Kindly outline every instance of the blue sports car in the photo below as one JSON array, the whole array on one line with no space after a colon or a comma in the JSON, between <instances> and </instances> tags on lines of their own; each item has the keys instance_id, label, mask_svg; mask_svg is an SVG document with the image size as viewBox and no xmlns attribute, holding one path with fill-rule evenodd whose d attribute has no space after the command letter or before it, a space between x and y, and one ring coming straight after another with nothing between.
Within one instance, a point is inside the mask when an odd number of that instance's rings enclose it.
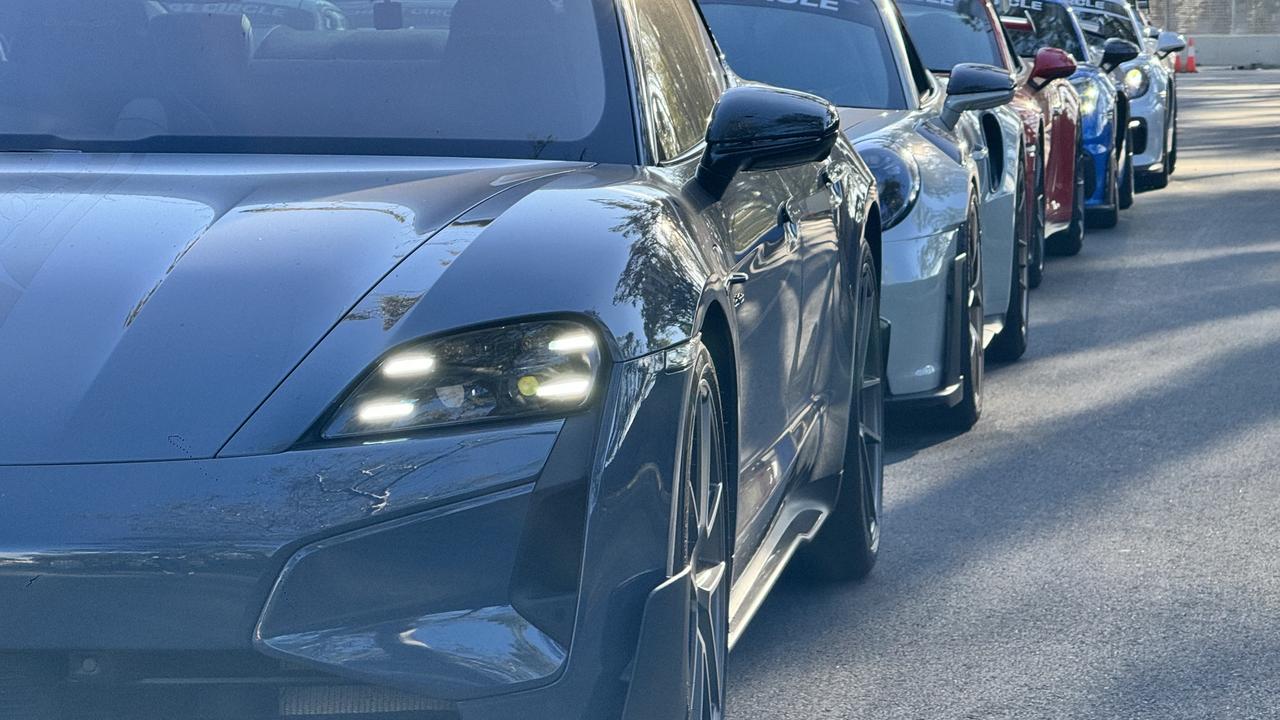
<instances>
[{"instance_id":1,"label":"blue sports car","mask_svg":"<svg viewBox=\"0 0 1280 720\"><path fill-rule=\"evenodd\" d=\"M1110 70L1138 56L1139 48L1133 44L1119 39L1106 43L1106 50L1090 48L1070 0L1008 0L1002 11L1004 24L1015 49L1023 57L1033 57L1042 47L1056 47L1072 55L1077 62L1077 70L1070 80L1079 93L1081 118L1080 159L1084 168L1086 207L1086 219L1091 227L1114 227L1118 221L1119 211L1132 205L1134 194L1133 150L1129 138L1130 115L1128 98L1111 77Z\"/></svg>"},{"instance_id":2,"label":"blue sports car","mask_svg":"<svg viewBox=\"0 0 1280 720\"><path fill-rule=\"evenodd\" d=\"M871 173L842 134L837 108L809 94L741 81L725 68L693 0L458 0L428 22L396 3L378 3L371 28L259 26L241 12L166 12L152 0L9 0L0 6L7 56L0 78L0 593L0 718L7 720L634 720L723 718L726 655L797 550L814 575L849 581L870 571L880 543L884 347L889 331L879 319L881 207Z\"/></svg>"}]
</instances>

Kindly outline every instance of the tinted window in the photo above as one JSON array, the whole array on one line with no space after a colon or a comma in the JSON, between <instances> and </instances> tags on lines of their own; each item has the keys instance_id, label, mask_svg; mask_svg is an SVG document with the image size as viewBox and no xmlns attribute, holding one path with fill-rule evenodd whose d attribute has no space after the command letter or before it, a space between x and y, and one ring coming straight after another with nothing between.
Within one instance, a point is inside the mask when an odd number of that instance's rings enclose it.
<instances>
[{"instance_id":1,"label":"tinted window","mask_svg":"<svg viewBox=\"0 0 1280 720\"><path fill-rule=\"evenodd\" d=\"M1008 33L1015 52L1022 57L1033 57L1041 48L1048 47L1060 48L1080 61L1088 61L1084 46L1080 42L1075 23L1070 10L1065 6L1053 3L1032 2L1022 0L1021 5L1009 8L1008 16L1024 18L1032 24L1032 30L1028 30L1009 27Z\"/></svg>"},{"instance_id":2,"label":"tinted window","mask_svg":"<svg viewBox=\"0 0 1280 720\"><path fill-rule=\"evenodd\" d=\"M678 157L696 145L704 138L711 113L723 89L721 73L703 21L691 0L646 0L636 3L636 38L646 94L645 104L656 138L660 158L664 160Z\"/></svg>"},{"instance_id":3,"label":"tinted window","mask_svg":"<svg viewBox=\"0 0 1280 720\"><path fill-rule=\"evenodd\" d=\"M1106 39L1114 37L1133 42L1141 46L1135 30L1133 20L1126 5L1100 0L1072 0L1072 4L1084 30L1088 41L1092 45L1101 45Z\"/></svg>"},{"instance_id":4,"label":"tinted window","mask_svg":"<svg viewBox=\"0 0 1280 720\"><path fill-rule=\"evenodd\" d=\"M933 71L947 73L956 65L962 63L983 63L1006 68L1006 63L997 44L995 27L985 4L977 0L900 0L899 5L909 30L926 65Z\"/></svg>"},{"instance_id":5,"label":"tinted window","mask_svg":"<svg viewBox=\"0 0 1280 720\"><path fill-rule=\"evenodd\" d=\"M266 0L224 5L219 12L194 12L189 4L133 0L7 0L0 5L0 30L6 41L8 60L0 64L0 147L62 147L143 151L385 153L636 161L628 88L616 19L608 0L452 0L438 28L383 23L383 29L341 29L346 23L318 22L325 13L342 15L340 6L316 0ZM319 14L294 23L296 9ZM292 11L277 15L269 12L275 5ZM234 10L254 10L253 18Z\"/></svg>"},{"instance_id":6,"label":"tinted window","mask_svg":"<svg viewBox=\"0 0 1280 720\"><path fill-rule=\"evenodd\" d=\"M923 98L933 91L934 85L931 75L920 56L900 14L894 20L902 37L910 68L912 78L919 96Z\"/></svg>"},{"instance_id":7,"label":"tinted window","mask_svg":"<svg viewBox=\"0 0 1280 720\"><path fill-rule=\"evenodd\" d=\"M401 17L404 27L448 29L452 12L456 0L399 0L401 7ZM332 0L340 9L351 27L362 28L375 28L374 3L370 0Z\"/></svg>"},{"instance_id":8,"label":"tinted window","mask_svg":"<svg viewBox=\"0 0 1280 720\"><path fill-rule=\"evenodd\" d=\"M840 106L870 108L898 109L906 107L899 71L883 23L874 4L866 0L848 0L804 6L796 4L783 6L764 0L703 0L702 8L732 68L743 77L783 87L806 91L823 97Z\"/></svg>"}]
</instances>

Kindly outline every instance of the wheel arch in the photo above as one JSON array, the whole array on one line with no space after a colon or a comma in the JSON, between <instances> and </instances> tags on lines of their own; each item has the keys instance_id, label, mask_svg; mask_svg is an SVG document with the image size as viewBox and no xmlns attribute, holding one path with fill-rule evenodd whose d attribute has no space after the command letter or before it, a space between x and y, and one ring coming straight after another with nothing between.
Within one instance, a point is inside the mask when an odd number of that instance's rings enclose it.
<instances>
[{"instance_id":1,"label":"wheel arch","mask_svg":"<svg viewBox=\"0 0 1280 720\"><path fill-rule=\"evenodd\" d=\"M1127 134L1129 124L1131 117L1131 112L1127 96L1122 91L1117 91L1116 108L1116 124L1115 133L1118 138L1123 138L1123 141L1118 141L1114 143L1114 149L1118 159L1123 159L1122 154L1124 148L1128 141Z\"/></svg>"},{"instance_id":2,"label":"wheel arch","mask_svg":"<svg viewBox=\"0 0 1280 720\"><path fill-rule=\"evenodd\" d=\"M880 210L878 203L872 203L867 211L863 233L871 249L877 278L883 282L883 231Z\"/></svg>"},{"instance_id":3,"label":"wheel arch","mask_svg":"<svg viewBox=\"0 0 1280 720\"><path fill-rule=\"evenodd\" d=\"M736 547L738 482L739 478L739 444L738 384L736 353L736 345L727 312L718 300L712 300L705 310L700 330L701 341L710 354L720 388L721 402L725 416L732 421L726 423L725 435L727 460L730 467L727 480L729 487L728 527L731 548Z\"/></svg>"}]
</instances>

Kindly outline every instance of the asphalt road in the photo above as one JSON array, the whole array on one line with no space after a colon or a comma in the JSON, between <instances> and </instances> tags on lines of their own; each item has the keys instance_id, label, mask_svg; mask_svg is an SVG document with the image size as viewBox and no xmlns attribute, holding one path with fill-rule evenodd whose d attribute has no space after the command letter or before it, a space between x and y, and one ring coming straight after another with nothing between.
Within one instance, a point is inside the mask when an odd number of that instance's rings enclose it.
<instances>
[{"instance_id":1,"label":"asphalt road","mask_svg":"<svg viewBox=\"0 0 1280 720\"><path fill-rule=\"evenodd\" d=\"M1181 77L1181 150L1177 172L1167 190L1142 194L1116 230L1091 232L1081 256L1050 262L1043 287L1033 294L1031 348L1024 360L989 372L985 415L973 432L953 437L896 428L887 472L885 533L880 563L867 582L834 588L784 578L729 660L731 720L799 718L951 719L1022 718L1223 718L1280 718L1280 72L1217 71Z\"/></svg>"}]
</instances>

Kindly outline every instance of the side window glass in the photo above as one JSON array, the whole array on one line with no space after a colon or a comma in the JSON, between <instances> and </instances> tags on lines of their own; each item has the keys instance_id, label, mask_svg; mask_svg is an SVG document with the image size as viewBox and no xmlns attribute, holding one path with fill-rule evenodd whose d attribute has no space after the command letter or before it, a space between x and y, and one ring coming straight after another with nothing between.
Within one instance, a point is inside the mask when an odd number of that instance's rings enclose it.
<instances>
[{"instance_id":1,"label":"side window glass","mask_svg":"<svg viewBox=\"0 0 1280 720\"><path fill-rule=\"evenodd\" d=\"M919 57L913 42L900 15L895 20L899 33L903 39L912 79L918 95L922 100L933 91L933 84L928 71Z\"/></svg>"},{"instance_id":2,"label":"side window glass","mask_svg":"<svg viewBox=\"0 0 1280 720\"><path fill-rule=\"evenodd\" d=\"M703 139L712 110L722 91L722 71L715 57L703 20L691 0L635 0L636 19L635 38L644 94L643 101L656 141L660 162L676 158L694 147Z\"/></svg>"}]
</instances>

